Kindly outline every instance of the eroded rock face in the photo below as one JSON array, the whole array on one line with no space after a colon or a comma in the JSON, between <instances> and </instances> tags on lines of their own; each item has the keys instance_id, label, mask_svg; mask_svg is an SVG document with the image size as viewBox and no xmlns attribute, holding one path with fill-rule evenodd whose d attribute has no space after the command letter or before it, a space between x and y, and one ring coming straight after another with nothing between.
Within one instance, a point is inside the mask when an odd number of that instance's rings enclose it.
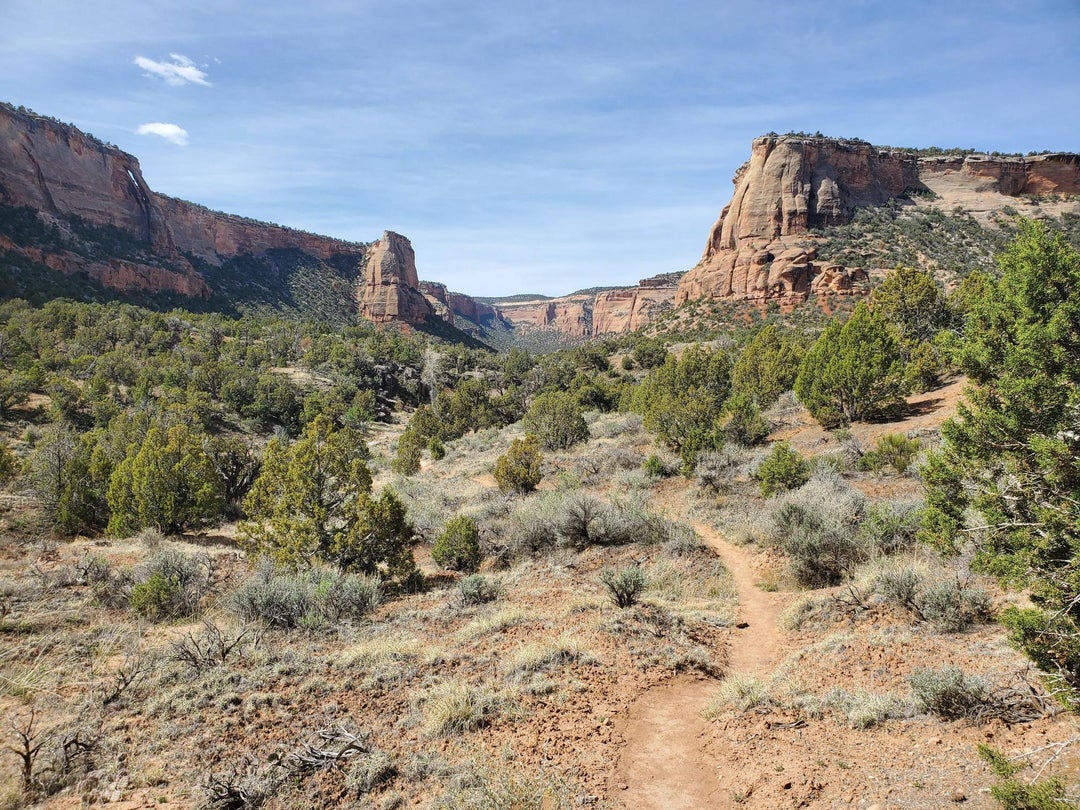
<instances>
[{"instance_id":1,"label":"eroded rock face","mask_svg":"<svg viewBox=\"0 0 1080 810\"><path fill-rule=\"evenodd\" d=\"M45 218L60 221L77 217L93 225L116 227L146 245L138 261L127 259L96 260L59 248L13 244L8 248L63 273L85 272L110 287L126 291L169 292L206 298L211 290L187 257L193 256L215 265L242 254L259 255L276 248L296 248L323 260L342 256L360 262L365 246L216 212L151 191L143 178L138 159L116 148L96 141L75 128L44 117L0 106L0 203L34 208Z\"/></svg>"},{"instance_id":2,"label":"eroded rock face","mask_svg":"<svg viewBox=\"0 0 1080 810\"><path fill-rule=\"evenodd\" d=\"M593 305L593 336L634 331L645 326L673 305L678 283L673 280L643 279L636 287L623 290L606 291L598 294Z\"/></svg>"},{"instance_id":3,"label":"eroded rock face","mask_svg":"<svg viewBox=\"0 0 1080 810\"><path fill-rule=\"evenodd\" d=\"M578 293L556 298L506 302L497 302L496 308L500 316L516 328L524 330L543 329L559 332L572 339L581 339L636 330L648 324L660 314L673 306L679 274L668 274L640 281L635 287L606 290L595 293Z\"/></svg>"},{"instance_id":4,"label":"eroded rock face","mask_svg":"<svg viewBox=\"0 0 1080 810\"><path fill-rule=\"evenodd\" d=\"M381 239L370 246L362 284L359 290L359 310L361 315L377 323L397 321L413 324L423 323L428 316L434 314L434 309L419 288L414 252L410 242L406 237L391 231L385 231Z\"/></svg>"},{"instance_id":5,"label":"eroded rock face","mask_svg":"<svg viewBox=\"0 0 1080 810\"><path fill-rule=\"evenodd\" d=\"M736 172L734 195L709 233L702 259L680 282L675 304L702 298L719 298L780 301L781 305L799 303L815 293L860 294L867 290L867 273L860 268L843 268L818 262L810 230L849 222L856 210L920 191L954 196L967 208L972 197L994 208L990 195L1000 198L1039 193L1080 194L1080 156L1063 154L1014 158L979 155L921 158L917 153L881 149L860 141L788 136L766 136L753 140L751 159Z\"/></svg>"}]
</instances>

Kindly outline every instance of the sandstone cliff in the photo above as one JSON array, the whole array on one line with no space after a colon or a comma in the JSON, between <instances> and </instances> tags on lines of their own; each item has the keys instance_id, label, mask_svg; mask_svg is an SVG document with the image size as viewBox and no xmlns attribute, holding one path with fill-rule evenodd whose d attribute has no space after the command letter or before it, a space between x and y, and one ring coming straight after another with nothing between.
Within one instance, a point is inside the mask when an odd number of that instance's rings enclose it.
<instances>
[{"instance_id":1,"label":"sandstone cliff","mask_svg":"<svg viewBox=\"0 0 1080 810\"><path fill-rule=\"evenodd\" d=\"M207 297L212 289L192 261L203 261L214 267L239 256L261 256L274 249L295 248L317 260L359 265L366 246L211 211L200 206L153 192L145 182L137 159L111 145L104 144L72 127L42 116L0 105L0 205L34 208L43 222L58 228L66 243L49 245L22 244L8 237L3 247L67 275L81 271L113 289ZM71 222L116 229L131 238L126 256L101 258L72 235Z\"/></svg>"},{"instance_id":2,"label":"sandstone cliff","mask_svg":"<svg viewBox=\"0 0 1080 810\"><path fill-rule=\"evenodd\" d=\"M413 324L423 323L435 310L419 289L414 252L410 242L405 236L386 230L381 238L370 246L362 285L359 289L359 311L362 316L378 323L397 321Z\"/></svg>"},{"instance_id":3,"label":"sandstone cliff","mask_svg":"<svg viewBox=\"0 0 1080 810\"><path fill-rule=\"evenodd\" d=\"M460 318L481 326L495 320L502 320L502 314L494 307L465 294L451 291L443 283L421 280L419 286L420 290L432 305L437 315L453 325L461 325Z\"/></svg>"},{"instance_id":4,"label":"sandstone cliff","mask_svg":"<svg viewBox=\"0 0 1080 810\"><path fill-rule=\"evenodd\" d=\"M857 209L903 198L918 206L930 198L947 210L956 204L971 212L999 211L1022 194L1080 194L1080 156L1065 153L1012 158L980 155L926 157L914 152L875 147L861 141L811 137L770 135L753 140L750 160L734 176L735 193L710 232L701 261L680 282L675 304L702 298L720 298L778 302L785 306L804 301L812 294L856 294L867 290L868 268L839 265L819 260L815 236L809 232L849 222Z\"/></svg>"},{"instance_id":5,"label":"sandstone cliff","mask_svg":"<svg viewBox=\"0 0 1080 810\"><path fill-rule=\"evenodd\" d=\"M679 274L675 273L642 280L634 287L581 292L555 298L543 298L520 300L496 300L492 303L502 317L520 331L547 330L560 333L573 341L609 334L633 331L647 325L660 314L673 306Z\"/></svg>"}]
</instances>

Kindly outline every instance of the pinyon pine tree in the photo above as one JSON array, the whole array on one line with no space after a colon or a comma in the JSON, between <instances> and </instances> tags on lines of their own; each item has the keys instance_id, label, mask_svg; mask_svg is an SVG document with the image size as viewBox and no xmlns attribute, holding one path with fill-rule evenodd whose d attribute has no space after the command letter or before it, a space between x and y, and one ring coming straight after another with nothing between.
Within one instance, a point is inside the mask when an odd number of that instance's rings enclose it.
<instances>
[{"instance_id":1,"label":"pinyon pine tree","mask_svg":"<svg viewBox=\"0 0 1080 810\"><path fill-rule=\"evenodd\" d=\"M800 401L823 426L833 427L864 419L883 409L902 401L907 392L904 370L899 344L883 317L871 310L864 302L860 302L849 320L842 325L834 318L804 358L793 388Z\"/></svg>"},{"instance_id":2,"label":"pinyon pine tree","mask_svg":"<svg viewBox=\"0 0 1080 810\"><path fill-rule=\"evenodd\" d=\"M945 550L957 550L969 538L978 542L977 564L1008 583L1030 587L1035 608L1008 608L1001 618L1012 628L1014 640L1041 666L1060 675L1075 688L1080 687L1080 254L1060 235L1039 222L1021 221L1017 236L999 258L1001 279L987 284L970 304L965 332L958 348L958 359L970 382L956 416L943 426L944 447L921 471L928 486L928 509L922 537ZM977 526L965 519L968 508L978 515Z\"/></svg>"}]
</instances>

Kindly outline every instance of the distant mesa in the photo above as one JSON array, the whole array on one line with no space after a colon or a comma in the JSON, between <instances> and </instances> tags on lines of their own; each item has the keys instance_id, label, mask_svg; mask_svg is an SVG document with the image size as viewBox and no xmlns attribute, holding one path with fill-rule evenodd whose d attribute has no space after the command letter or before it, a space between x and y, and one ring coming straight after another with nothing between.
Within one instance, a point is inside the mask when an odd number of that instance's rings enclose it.
<instances>
[{"instance_id":1,"label":"distant mesa","mask_svg":"<svg viewBox=\"0 0 1080 810\"><path fill-rule=\"evenodd\" d=\"M945 211L957 206L977 214L1003 209L1024 194L1080 194L1080 156L1072 153L1009 157L974 154L925 154L917 151L875 147L863 141L794 135L768 135L753 140L750 159L736 173L734 194L709 233L701 261L679 281L676 305L703 298L777 302L786 307L805 301L812 295L849 295L866 293L869 268L844 266L819 260L814 232L850 222L857 210L897 199L910 199L914 205L927 197Z\"/></svg>"}]
</instances>

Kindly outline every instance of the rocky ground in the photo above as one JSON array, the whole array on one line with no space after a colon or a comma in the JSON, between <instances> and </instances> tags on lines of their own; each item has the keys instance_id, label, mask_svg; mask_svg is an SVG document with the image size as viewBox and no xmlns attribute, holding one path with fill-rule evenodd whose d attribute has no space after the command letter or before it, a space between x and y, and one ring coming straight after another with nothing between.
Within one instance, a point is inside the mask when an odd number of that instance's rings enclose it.
<instances>
[{"instance_id":1,"label":"rocky ground","mask_svg":"<svg viewBox=\"0 0 1080 810\"><path fill-rule=\"evenodd\" d=\"M232 527L185 538L51 541L35 530L33 505L16 493L4 493L0 550L0 703L3 743L16 749L33 711L36 780L59 779L66 740L74 765L40 806L202 807L215 786L267 788L263 807L858 807L995 807L988 790L995 779L976 751L981 742L1042 767L1061 743L1080 737L1073 714L1049 713L1025 723L1006 718L943 720L915 708L908 679L916 668L949 663L1013 689L1040 681L992 622L949 633L858 590L863 571L850 583L809 593L795 586L778 551L745 541L736 522L762 519L768 508L744 474L752 452L719 493L681 477L653 478L640 472L641 461L656 450L634 416L594 417L589 446L548 456L541 491L523 500L500 495L489 469L514 435L513 429L466 436L411 481L397 481L415 522L428 539L452 512L476 514L491 552L482 573L501 587L501 596L487 604L463 605L457 574L437 570L423 543L416 554L429 582L421 593L394 595L364 621L326 628L275 630L245 627L229 608L229 593L251 573L251 563L235 546ZM134 565L164 548L214 559L216 584L196 621L149 622L101 603L84 580L87 556L101 555L115 566ZM515 556L511 539L577 494L626 510L644 505L667 521L668 540ZM958 384L921 399L902 423L861 427L856 442L897 429L929 438L955 404ZM175 641L204 638L206 621L237 645L222 663L195 670L177 659ZM599 572L635 562L651 583L636 606L621 609L608 601ZM780 408L777 433L810 455L842 451L834 436L817 434L805 414ZM908 497L919 489L910 475L848 472L843 477L873 499ZM9 751L0 759L0 807L19 807L19 756ZM384 456L396 431L372 435L379 483L393 481ZM1044 770L1076 783L1077 753L1068 747ZM345 751L345 731L355 743L353 754L305 768L313 750ZM915 549L915 562L940 569L954 565ZM996 606L1013 598L987 584ZM73 739L94 743L82 755Z\"/></svg>"}]
</instances>

